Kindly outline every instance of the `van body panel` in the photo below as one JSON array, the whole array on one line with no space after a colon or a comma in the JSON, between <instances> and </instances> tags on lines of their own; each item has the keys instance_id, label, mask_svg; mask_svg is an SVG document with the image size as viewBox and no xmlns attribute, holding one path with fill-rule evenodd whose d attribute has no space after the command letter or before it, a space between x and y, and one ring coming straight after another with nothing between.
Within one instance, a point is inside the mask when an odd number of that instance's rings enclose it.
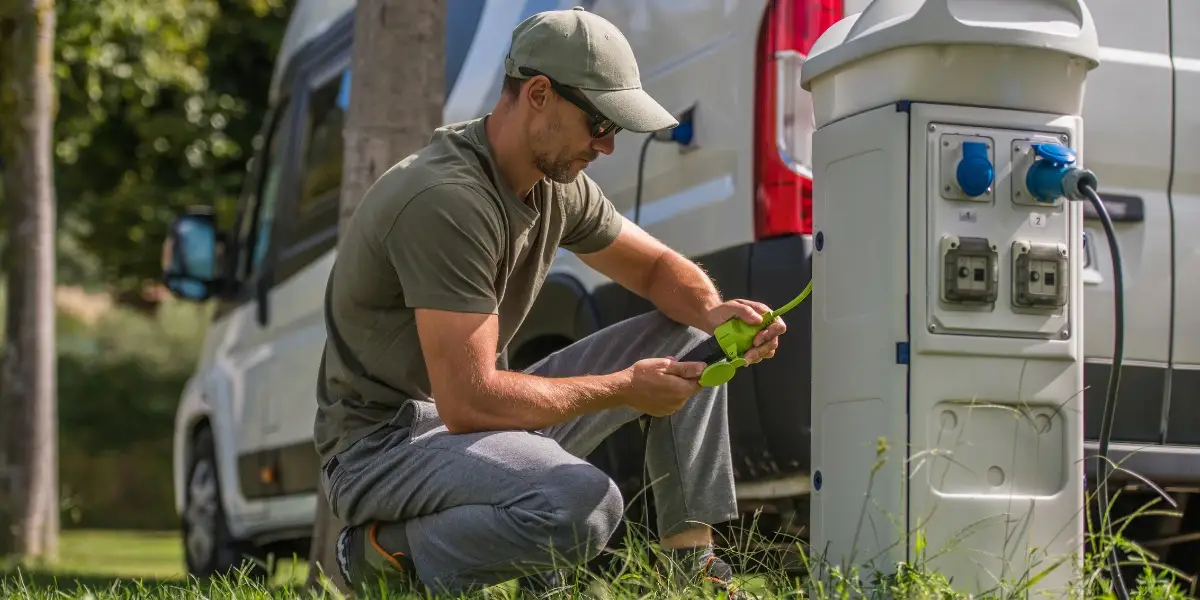
<instances>
[{"instance_id":1,"label":"van body panel","mask_svg":"<svg viewBox=\"0 0 1200 600\"><path fill-rule=\"evenodd\" d=\"M762 0L732 0L721 2L623 2L598 0L592 9L622 29L639 60L644 88L668 110L677 115L694 108L695 135L691 147L684 149L673 143L651 143L646 153L639 225L685 255L693 256L753 241L752 149L755 61L758 30L766 3ZM621 212L629 219L634 218L639 152L646 134L623 132L618 134L614 153L595 162L588 171Z\"/></svg>"}]
</instances>

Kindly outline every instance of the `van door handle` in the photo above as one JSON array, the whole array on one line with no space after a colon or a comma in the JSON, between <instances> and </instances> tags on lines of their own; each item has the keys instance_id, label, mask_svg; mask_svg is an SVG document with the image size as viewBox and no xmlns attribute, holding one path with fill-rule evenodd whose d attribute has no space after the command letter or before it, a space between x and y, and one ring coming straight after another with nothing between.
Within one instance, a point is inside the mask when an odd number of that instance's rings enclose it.
<instances>
[{"instance_id":1,"label":"van door handle","mask_svg":"<svg viewBox=\"0 0 1200 600\"><path fill-rule=\"evenodd\" d=\"M1145 217L1144 201L1141 197L1124 195L1100 193L1101 200L1113 223L1124 222L1143 222ZM1095 209L1090 202L1083 202L1084 220L1099 220L1099 216Z\"/></svg>"},{"instance_id":2,"label":"van door handle","mask_svg":"<svg viewBox=\"0 0 1200 600\"><path fill-rule=\"evenodd\" d=\"M1102 284L1104 280L1103 276L1095 265L1095 253L1094 248L1090 245L1094 243L1095 235L1091 230L1086 229L1083 233L1083 244L1082 277L1084 284L1094 286Z\"/></svg>"}]
</instances>

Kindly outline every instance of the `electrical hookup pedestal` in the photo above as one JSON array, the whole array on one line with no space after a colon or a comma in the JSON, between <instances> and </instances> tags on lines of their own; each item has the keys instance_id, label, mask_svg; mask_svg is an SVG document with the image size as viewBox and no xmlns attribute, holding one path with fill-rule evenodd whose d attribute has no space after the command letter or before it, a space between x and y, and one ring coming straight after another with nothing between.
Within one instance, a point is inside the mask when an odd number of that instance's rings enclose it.
<instances>
[{"instance_id":1,"label":"electrical hookup pedestal","mask_svg":"<svg viewBox=\"0 0 1200 600\"><path fill-rule=\"evenodd\" d=\"M1040 182L1082 162L1082 110L1086 75L1099 64L1099 48L1092 16L1080 0L875 0L866 9L835 24L816 42L803 66L801 86L811 93L816 130L813 139L814 195L812 442L811 567L816 576L832 567L856 568L865 584L878 572L893 573L901 562L946 575L961 591L993 591L1061 564L1033 586L1033 593L1061 591L1081 575L1085 543L1085 478L1083 424L1082 204L1044 191Z\"/></svg>"}]
</instances>

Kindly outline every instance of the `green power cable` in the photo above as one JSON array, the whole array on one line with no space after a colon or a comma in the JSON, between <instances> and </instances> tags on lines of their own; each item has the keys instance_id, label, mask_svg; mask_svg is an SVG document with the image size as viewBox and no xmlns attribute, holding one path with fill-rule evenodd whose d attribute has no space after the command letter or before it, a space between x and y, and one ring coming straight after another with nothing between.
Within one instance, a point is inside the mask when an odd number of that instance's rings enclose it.
<instances>
[{"instance_id":1,"label":"green power cable","mask_svg":"<svg viewBox=\"0 0 1200 600\"><path fill-rule=\"evenodd\" d=\"M716 328L713 336L685 356L682 362L701 361L707 364L699 380L702 387L714 387L728 382L736 375L737 369L748 365L743 355L754 346L754 339L759 332L768 327L779 317L793 309L807 299L813 289L811 280L800 294L781 308L766 313L759 324L749 324L737 317L730 319Z\"/></svg>"},{"instance_id":2,"label":"green power cable","mask_svg":"<svg viewBox=\"0 0 1200 600\"><path fill-rule=\"evenodd\" d=\"M799 295L781 308L771 312L767 318L768 320L767 326L776 318L790 311L801 303L810 295L812 287L811 279L810 281L800 295Z\"/></svg>"}]
</instances>

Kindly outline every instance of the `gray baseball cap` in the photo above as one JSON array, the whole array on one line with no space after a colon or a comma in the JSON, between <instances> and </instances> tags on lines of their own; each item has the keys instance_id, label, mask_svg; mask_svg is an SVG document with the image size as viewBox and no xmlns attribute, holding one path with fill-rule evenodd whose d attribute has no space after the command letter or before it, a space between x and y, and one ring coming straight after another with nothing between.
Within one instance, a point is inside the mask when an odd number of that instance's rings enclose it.
<instances>
[{"instance_id":1,"label":"gray baseball cap","mask_svg":"<svg viewBox=\"0 0 1200 600\"><path fill-rule=\"evenodd\" d=\"M599 112L622 128L637 132L652 132L677 126L679 122L643 89L635 56L625 36L609 21L580 7L574 9L540 12L526 19L514 28L510 50L505 60L505 73L523 80L540 73L561 85L579 90Z\"/></svg>"}]
</instances>

